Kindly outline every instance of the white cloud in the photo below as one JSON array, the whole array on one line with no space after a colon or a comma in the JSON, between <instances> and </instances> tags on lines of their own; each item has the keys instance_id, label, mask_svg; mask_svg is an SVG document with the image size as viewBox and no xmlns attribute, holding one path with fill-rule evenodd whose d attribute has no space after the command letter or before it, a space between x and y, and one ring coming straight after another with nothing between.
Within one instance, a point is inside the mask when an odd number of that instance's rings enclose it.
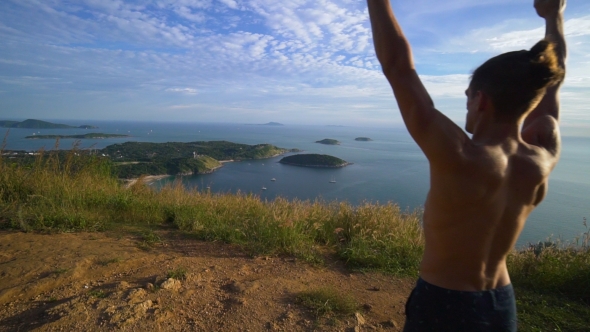
<instances>
[{"instance_id":1,"label":"white cloud","mask_svg":"<svg viewBox=\"0 0 590 332\"><path fill-rule=\"evenodd\" d=\"M189 95L196 95L198 94L198 90L193 88L166 88L165 91L181 93Z\"/></svg>"}]
</instances>

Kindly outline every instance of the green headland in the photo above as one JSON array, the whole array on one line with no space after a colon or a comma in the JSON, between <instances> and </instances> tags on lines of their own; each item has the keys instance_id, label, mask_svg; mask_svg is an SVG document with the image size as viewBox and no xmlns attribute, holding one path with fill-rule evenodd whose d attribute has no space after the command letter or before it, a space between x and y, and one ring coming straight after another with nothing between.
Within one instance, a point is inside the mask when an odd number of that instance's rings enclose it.
<instances>
[{"instance_id":1,"label":"green headland","mask_svg":"<svg viewBox=\"0 0 590 332\"><path fill-rule=\"evenodd\" d=\"M248 145L222 141L202 141L184 143L178 142L158 143L136 142L129 142L111 145L97 152L107 157L114 162L114 170L119 178L136 178L142 175L178 175L201 174L209 173L222 166L222 161L238 161L252 159L262 159L277 156L289 151L269 144Z\"/></svg>"}]
</instances>

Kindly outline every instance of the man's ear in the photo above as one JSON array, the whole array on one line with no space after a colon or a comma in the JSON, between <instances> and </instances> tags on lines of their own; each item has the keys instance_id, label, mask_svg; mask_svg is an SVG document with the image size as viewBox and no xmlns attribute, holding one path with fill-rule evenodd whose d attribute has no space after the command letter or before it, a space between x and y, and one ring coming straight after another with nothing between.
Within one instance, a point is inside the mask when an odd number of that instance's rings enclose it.
<instances>
[{"instance_id":1,"label":"man's ear","mask_svg":"<svg viewBox=\"0 0 590 332\"><path fill-rule=\"evenodd\" d=\"M491 106L491 100L489 96L485 93L480 90L478 90L475 97L477 104L477 111L483 111L488 110Z\"/></svg>"}]
</instances>

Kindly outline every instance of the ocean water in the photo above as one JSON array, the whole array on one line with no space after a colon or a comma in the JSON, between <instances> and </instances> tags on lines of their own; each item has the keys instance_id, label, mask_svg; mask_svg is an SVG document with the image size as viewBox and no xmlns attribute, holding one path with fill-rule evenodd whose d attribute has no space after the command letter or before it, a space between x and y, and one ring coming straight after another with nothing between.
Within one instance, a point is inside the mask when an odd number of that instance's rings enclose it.
<instances>
[{"instance_id":1,"label":"ocean water","mask_svg":"<svg viewBox=\"0 0 590 332\"><path fill-rule=\"evenodd\" d=\"M186 187L204 191L209 186L213 192L227 193L244 192L259 195L262 200L271 200L278 196L303 200L347 201L355 205L365 201L385 203L391 201L408 210L422 209L429 185L428 162L404 128L376 128L288 125L279 127L235 124L112 122L91 122L100 130L66 129L43 130L11 129L6 139L6 149L23 150L52 149L56 143L51 140L27 140L25 136L34 134L77 134L90 132L121 133L131 137L81 141L81 148L102 148L108 145L130 141L157 142L180 142L222 140L247 144L269 143L284 148L299 148L308 153L319 153L333 155L354 164L336 169L320 169L291 166L278 163L281 157L267 159L228 163L212 174L186 176L179 178ZM590 137L563 137L563 150L560 162L552 174L546 199L531 215L516 246L544 240L550 237L572 240L586 230L582 224L585 217L590 216L590 177L587 170L590 163ZM313 143L324 138L338 139L342 145L332 146ZM76 140L60 140L59 148L70 149ZM153 184L157 187L176 180L174 176ZM353 139L360 136L369 137L374 141L358 142ZM55 120L55 122L79 125L84 124Z\"/></svg>"}]
</instances>

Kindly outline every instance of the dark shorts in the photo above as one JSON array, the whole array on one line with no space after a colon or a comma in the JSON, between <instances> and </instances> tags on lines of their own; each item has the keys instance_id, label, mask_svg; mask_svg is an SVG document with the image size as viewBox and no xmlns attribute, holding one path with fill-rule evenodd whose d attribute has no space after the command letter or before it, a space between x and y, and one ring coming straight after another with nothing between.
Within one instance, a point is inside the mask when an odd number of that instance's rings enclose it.
<instances>
[{"instance_id":1,"label":"dark shorts","mask_svg":"<svg viewBox=\"0 0 590 332\"><path fill-rule=\"evenodd\" d=\"M509 285L497 289L475 292L450 290L433 285L419 278L415 287L406 303L406 321L403 332L417 331L516 331L516 306L513 287Z\"/></svg>"}]
</instances>

